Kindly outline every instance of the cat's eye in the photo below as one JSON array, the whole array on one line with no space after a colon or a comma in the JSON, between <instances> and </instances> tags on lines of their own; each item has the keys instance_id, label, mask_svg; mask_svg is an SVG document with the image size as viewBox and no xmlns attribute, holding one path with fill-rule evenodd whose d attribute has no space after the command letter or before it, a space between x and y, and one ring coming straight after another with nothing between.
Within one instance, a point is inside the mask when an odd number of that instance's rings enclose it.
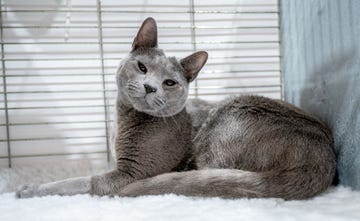
<instances>
[{"instance_id":1,"label":"cat's eye","mask_svg":"<svg viewBox=\"0 0 360 221\"><path fill-rule=\"evenodd\" d=\"M146 67L145 66L145 65L140 62L138 62L138 66L141 71L145 74L147 71Z\"/></svg>"},{"instance_id":2,"label":"cat's eye","mask_svg":"<svg viewBox=\"0 0 360 221\"><path fill-rule=\"evenodd\" d=\"M163 82L163 83L168 86L173 86L177 84L177 82L169 79L168 79Z\"/></svg>"}]
</instances>

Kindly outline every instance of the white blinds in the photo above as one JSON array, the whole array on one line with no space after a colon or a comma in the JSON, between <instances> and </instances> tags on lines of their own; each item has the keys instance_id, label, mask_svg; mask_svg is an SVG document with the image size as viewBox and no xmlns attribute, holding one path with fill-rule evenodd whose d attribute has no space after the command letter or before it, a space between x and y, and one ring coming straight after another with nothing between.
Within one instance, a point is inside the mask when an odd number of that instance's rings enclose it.
<instances>
[{"instance_id":1,"label":"white blinds","mask_svg":"<svg viewBox=\"0 0 360 221\"><path fill-rule=\"evenodd\" d=\"M121 1L111 0L31 0L2 0L1 5L1 70L2 76L0 94L0 166L14 165L50 157L65 159L82 157L106 160L109 130L115 93L114 75L116 67L121 58L129 51L134 36L143 19L150 16L157 20L159 28L159 44L170 56L184 57L196 50L207 50L210 56L207 64L197 80L191 87L190 95L212 100L217 100L229 95L244 93L252 93L277 98L281 96L278 11L278 0L225 0L219 1L197 0L154 0L150 1L144 0Z\"/></svg>"}]
</instances>

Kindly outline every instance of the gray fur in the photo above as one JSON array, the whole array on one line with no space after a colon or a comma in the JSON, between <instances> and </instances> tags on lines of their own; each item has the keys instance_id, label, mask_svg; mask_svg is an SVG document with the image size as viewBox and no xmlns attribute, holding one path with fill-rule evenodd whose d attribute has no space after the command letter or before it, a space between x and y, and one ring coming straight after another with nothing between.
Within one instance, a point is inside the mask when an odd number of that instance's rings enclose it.
<instances>
[{"instance_id":1,"label":"gray fur","mask_svg":"<svg viewBox=\"0 0 360 221\"><path fill-rule=\"evenodd\" d=\"M329 129L322 123L301 110L283 102L256 96L242 96L229 99L213 108L193 141L196 159L197 171L164 174L129 184L120 192L120 196L132 196L171 193L193 196L215 196L227 198L252 197L278 197L286 199L302 199L311 197L323 191L332 183L335 173L335 159L332 149L332 138Z\"/></svg>"},{"instance_id":2,"label":"gray fur","mask_svg":"<svg viewBox=\"0 0 360 221\"><path fill-rule=\"evenodd\" d=\"M72 178L60 181L53 182L40 185L30 184L32 185L24 185L20 187L16 193L17 198L27 198L35 196L58 195L68 195L83 194L90 193L91 187L90 182L92 177L80 177L78 178Z\"/></svg>"},{"instance_id":3,"label":"gray fur","mask_svg":"<svg viewBox=\"0 0 360 221\"><path fill-rule=\"evenodd\" d=\"M335 159L332 149L333 140L330 131L323 123L301 110L287 103L258 96L240 96L231 98L219 103L211 103L196 99L187 101L189 83L195 78L207 59L207 52L198 52L180 60L166 57L163 51L157 48L157 34L155 20L148 18L141 27L128 57L121 62L117 72L118 96L116 106L116 117L114 139L114 144L116 155L116 169L108 173L91 177L91 181L85 178L61 181L57 183L22 188L17 192L18 197L26 197L56 194L69 195L88 192L98 195L136 196L172 193L191 196L235 198L248 197L278 197L286 199L302 199L314 196L327 188L331 184L335 174ZM163 83L168 79L176 81L176 85L168 86ZM145 65L147 72L143 73L138 61ZM147 91L145 85L152 89Z\"/></svg>"}]
</instances>

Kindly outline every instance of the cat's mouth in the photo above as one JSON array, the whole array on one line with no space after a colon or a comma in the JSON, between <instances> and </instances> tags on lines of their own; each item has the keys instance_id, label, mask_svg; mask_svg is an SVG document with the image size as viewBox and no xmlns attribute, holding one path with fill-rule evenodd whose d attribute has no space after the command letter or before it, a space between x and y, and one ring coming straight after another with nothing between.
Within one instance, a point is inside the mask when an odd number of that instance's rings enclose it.
<instances>
[{"instance_id":1,"label":"cat's mouth","mask_svg":"<svg viewBox=\"0 0 360 221\"><path fill-rule=\"evenodd\" d=\"M163 109L164 107L165 109L166 104L165 100L158 95L154 94L146 94L144 97L144 99L149 106L154 110L158 111Z\"/></svg>"},{"instance_id":2,"label":"cat's mouth","mask_svg":"<svg viewBox=\"0 0 360 221\"><path fill-rule=\"evenodd\" d=\"M150 93L152 94L147 94L140 97L131 97L133 108L141 112L143 112L156 117L167 117L172 116L178 113L185 107L185 103L180 107L179 108L171 106L167 103L165 99L161 97L161 96L154 93Z\"/></svg>"},{"instance_id":3,"label":"cat's mouth","mask_svg":"<svg viewBox=\"0 0 360 221\"><path fill-rule=\"evenodd\" d=\"M129 81L127 85L127 93L132 104L134 108L140 111L145 112L151 113L153 115L167 115L167 111L166 110L167 104L165 99L158 94L156 93L145 93L145 92L141 86L137 81Z\"/></svg>"}]
</instances>

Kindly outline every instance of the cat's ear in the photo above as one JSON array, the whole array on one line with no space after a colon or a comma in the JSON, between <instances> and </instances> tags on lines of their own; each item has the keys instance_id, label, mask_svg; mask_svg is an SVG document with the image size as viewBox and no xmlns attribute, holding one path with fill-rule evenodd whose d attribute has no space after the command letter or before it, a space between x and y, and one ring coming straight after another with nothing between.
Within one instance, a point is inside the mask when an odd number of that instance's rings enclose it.
<instances>
[{"instance_id":1,"label":"cat's ear","mask_svg":"<svg viewBox=\"0 0 360 221\"><path fill-rule=\"evenodd\" d=\"M156 22L153 18L149 17L142 23L142 24L136 36L132 45L132 49L133 51L137 49L142 47L147 48L152 48L157 47L157 27Z\"/></svg>"},{"instance_id":2,"label":"cat's ear","mask_svg":"<svg viewBox=\"0 0 360 221\"><path fill-rule=\"evenodd\" d=\"M208 56L208 53L204 51L198 51L185 58L180 60L180 63L185 70L185 76L188 81L189 82L193 81L197 76L200 71L205 64L207 60Z\"/></svg>"}]
</instances>

